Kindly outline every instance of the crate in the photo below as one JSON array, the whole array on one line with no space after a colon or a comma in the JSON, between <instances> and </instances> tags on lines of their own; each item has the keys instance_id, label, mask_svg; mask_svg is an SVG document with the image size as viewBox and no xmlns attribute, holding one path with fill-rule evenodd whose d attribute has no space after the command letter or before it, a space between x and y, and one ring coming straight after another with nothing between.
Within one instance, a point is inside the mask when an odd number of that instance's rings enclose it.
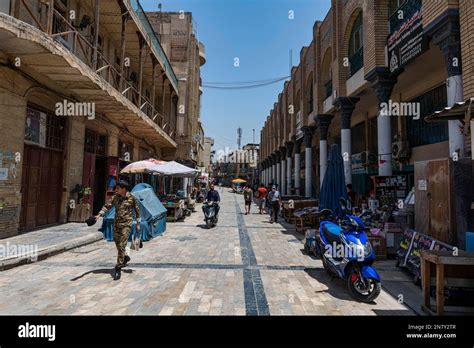
<instances>
[{"instance_id":1,"label":"crate","mask_svg":"<svg viewBox=\"0 0 474 348\"><path fill-rule=\"evenodd\" d=\"M382 236L370 236L369 234L368 238L375 252L376 256L376 260L384 260L387 258L386 255L386 241L384 237Z\"/></svg>"}]
</instances>

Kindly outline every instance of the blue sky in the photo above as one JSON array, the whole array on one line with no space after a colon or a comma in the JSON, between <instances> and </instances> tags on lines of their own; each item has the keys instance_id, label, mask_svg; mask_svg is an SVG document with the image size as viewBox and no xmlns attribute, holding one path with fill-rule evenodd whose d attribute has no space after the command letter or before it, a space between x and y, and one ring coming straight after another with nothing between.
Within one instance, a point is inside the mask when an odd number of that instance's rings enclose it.
<instances>
[{"instance_id":1,"label":"blue sky","mask_svg":"<svg viewBox=\"0 0 474 348\"><path fill-rule=\"evenodd\" d=\"M203 83L254 81L268 80L290 75L290 49L293 53L293 65L299 65L299 53L302 47L310 44L312 37L312 29L315 21L324 19L330 7L330 0L144 0L140 0L142 5L146 11L156 11L161 1L163 11L191 11L197 27L198 39L205 44L207 62L201 69ZM255 129L255 139L258 144L260 131L267 116L283 87L284 81L263 87L243 90L221 90L205 88L202 97L201 117L206 135L215 139L214 150L237 148L237 127L243 127L242 145L253 142L253 129ZM234 67L234 58L239 58L240 66ZM289 19L289 11L293 11L295 19Z\"/></svg>"}]
</instances>

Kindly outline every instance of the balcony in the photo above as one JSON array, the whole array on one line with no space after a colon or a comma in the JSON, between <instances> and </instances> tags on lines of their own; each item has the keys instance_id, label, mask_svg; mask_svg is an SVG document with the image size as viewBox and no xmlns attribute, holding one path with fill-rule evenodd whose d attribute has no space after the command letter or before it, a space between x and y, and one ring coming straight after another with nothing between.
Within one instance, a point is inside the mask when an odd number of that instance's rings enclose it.
<instances>
[{"instance_id":1,"label":"balcony","mask_svg":"<svg viewBox=\"0 0 474 348\"><path fill-rule=\"evenodd\" d=\"M163 129L165 117L155 108L151 100L140 92L139 84L121 73L119 65L109 60L103 53L100 45L94 47L91 36L84 36L84 30L65 18L58 9L50 7L49 2L39 1L20 2L19 19L0 12L0 39L2 52L12 57L20 58L26 73L40 79L49 87L59 92L66 94L76 100L94 102L97 112L106 114L109 118L117 121L131 131L147 136L158 144L167 147L175 147L176 143ZM114 32L121 26L120 9L116 1L101 1L103 11L108 13L101 14L101 23L106 22L108 31L114 26ZM137 36L135 42L127 41L128 51L139 48ZM142 68L151 70L151 64ZM142 79L144 86L146 76ZM118 14L113 14L114 9Z\"/></svg>"},{"instance_id":2,"label":"balcony","mask_svg":"<svg viewBox=\"0 0 474 348\"><path fill-rule=\"evenodd\" d=\"M155 55L161 63L175 90L178 90L178 81L167 56L158 39L147 17L145 12L140 4L138 0L129 0L130 3L133 10L129 13L133 16L135 13L138 17L139 21L143 26L147 40L148 44L152 49ZM123 3L127 4L128 0Z\"/></svg>"},{"instance_id":3,"label":"balcony","mask_svg":"<svg viewBox=\"0 0 474 348\"><path fill-rule=\"evenodd\" d=\"M198 44L199 48L199 52L200 64L201 66L205 64L206 63L205 46L204 47L203 43L199 42Z\"/></svg>"},{"instance_id":4,"label":"balcony","mask_svg":"<svg viewBox=\"0 0 474 348\"><path fill-rule=\"evenodd\" d=\"M356 73L361 69L363 68L364 62L363 51L364 51L362 46L359 50L352 55L349 60L350 64L350 77L354 75Z\"/></svg>"}]
</instances>

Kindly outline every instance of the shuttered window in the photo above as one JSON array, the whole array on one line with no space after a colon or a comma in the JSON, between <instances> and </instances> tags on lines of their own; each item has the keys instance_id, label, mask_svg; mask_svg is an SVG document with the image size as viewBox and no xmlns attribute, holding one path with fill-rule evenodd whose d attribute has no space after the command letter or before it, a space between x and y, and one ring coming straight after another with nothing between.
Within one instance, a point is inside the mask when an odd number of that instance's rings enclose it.
<instances>
[{"instance_id":1,"label":"shuttered window","mask_svg":"<svg viewBox=\"0 0 474 348\"><path fill-rule=\"evenodd\" d=\"M447 106L447 94L446 85L444 84L410 101L412 103L420 103L420 119L416 120L409 116L406 123L408 140L411 147L415 147L432 144L448 140L449 138L447 122L439 122L427 123L423 119L436 111L440 110Z\"/></svg>"}]
</instances>

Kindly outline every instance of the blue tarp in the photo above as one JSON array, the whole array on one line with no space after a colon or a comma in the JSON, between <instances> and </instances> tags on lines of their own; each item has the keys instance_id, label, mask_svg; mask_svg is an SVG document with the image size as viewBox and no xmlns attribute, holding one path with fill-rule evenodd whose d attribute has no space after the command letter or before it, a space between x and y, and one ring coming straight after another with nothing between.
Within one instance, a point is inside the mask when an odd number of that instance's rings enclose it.
<instances>
[{"instance_id":1,"label":"blue tarp","mask_svg":"<svg viewBox=\"0 0 474 348\"><path fill-rule=\"evenodd\" d=\"M345 182L343 159L342 156L340 146L334 143L331 147L327 168L321 189L320 200L320 210L325 209L330 209L338 216L342 217L344 214L339 201L341 197L347 200L348 198L347 190Z\"/></svg>"},{"instance_id":2,"label":"blue tarp","mask_svg":"<svg viewBox=\"0 0 474 348\"><path fill-rule=\"evenodd\" d=\"M163 233L166 229L166 217L167 211L155 194L153 188L147 184L142 183L135 186L131 192L137 199L139 203L141 217L140 218L141 240L147 241ZM113 241L113 230L115 214L115 208L111 208L103 217L102 231L106 240ZM136 233L136 222L134 218L132 226L132 232L129 241Z\"/></svg>"}]
</instances>

